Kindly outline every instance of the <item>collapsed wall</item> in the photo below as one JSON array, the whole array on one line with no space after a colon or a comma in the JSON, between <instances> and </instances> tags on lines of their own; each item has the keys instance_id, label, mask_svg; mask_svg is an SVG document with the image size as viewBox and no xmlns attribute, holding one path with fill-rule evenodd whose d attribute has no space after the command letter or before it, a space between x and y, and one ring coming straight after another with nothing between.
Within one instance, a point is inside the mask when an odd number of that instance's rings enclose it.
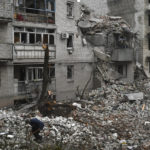
<instances>
[{"instance_id":1,"label":"collapsed wall","mask_svg":"<svg viewBox=\"0 0 150 150\"><path fill-rule=\"evenodd\" d=\"M111 80L121 80L130 82L134 81L134 73L136 66L136 58L138 46L138 37L137 33L133 32L133 31L130 26L122 17L118 16L102 16L96 15L86 6L82 4L81 5L81 16L77 23L78 26L81 31L83 43L84 47L88 44L89 44L93 47L93 51L95 55L96 63L95 76L100 82L100 84L107 82Z\"/></svg>"}]
</instances>

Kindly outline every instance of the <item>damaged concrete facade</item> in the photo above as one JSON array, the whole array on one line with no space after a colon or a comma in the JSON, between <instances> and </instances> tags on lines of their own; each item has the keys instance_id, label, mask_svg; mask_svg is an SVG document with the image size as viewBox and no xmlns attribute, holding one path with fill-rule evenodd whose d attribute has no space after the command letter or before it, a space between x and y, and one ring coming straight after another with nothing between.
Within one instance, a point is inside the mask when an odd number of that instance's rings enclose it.
<instances>
[{"instance_id":1,"label":"damaged concrete facade","mask_svg":"<svg viewBox=\"0 0 150 150\"><path fill-rule=\"evenodd\" d=\"M41 90L42 81L42 77L44 57L44 51L41 44L48 44L50 52L49 53L50 56L49 61L49 75L51 78L51 82L48 86L48 90L53 91L56 96L57 100L71 99L75 99L75 93L77 86L82 90L89 79L92 71L93 71L93 63L94 61L93 52L85 47L82 47L82 41L80 36L76 25L76 21L79 17L78 10L78 2L75 0L64 0L66 1L58 0L38 0L34 1L24 0L15 0L10 2L10 7L12 8L7 10L11 10L9 19L4 15L0 16L1 24L0 23L1 28L0 29L1 33L0 38L1 45L0 47L2 55L1 54L0 71L1 79L0 100L1 106L5 105L12 104L14 100L36 98L38 98ZM92 79L89 84L88 88L92 88ZM4 5L5 0L0 6ZM2 10L3 13L6 12Z\"/></svg>"},{"instance_id":2,"label":"damaged concrete facade","mask_svg":"<svg viewBox=\"0 0 150 150\"><path fill-rule=\"evenodd\" d=\"M103 0L100 2L97 0L95 0L94 5L92 1L88 0L81 0L81 2L85 3L92 10L96 8L95 12L100 15L106 14L116 16L120 16L128 22L133 30L135 31L133 32L137 32L139 38L139 42L136 44L140 46L139 47L137 50L136 61L137 62L141 63L143 65L145 72L148 77L150 77L150 63L149 59L150 55L150 51L149 24L150 20L149 13L149 9L150 1L148 0L126 0L128 1L120 0L119 1L113 0ZM98 8L100 8L100 9L96 9Z\"/></svg>"},{"instance_id":3,"label":"damaged concrete facade","mask_svg":"<svg viewBox=\"0 0 150 150\"><path fill-rule=\"evenodd\" d=\"M99 6L102 5L100 8L103 6L107 5L106 1L100 1L102 2L97 1L93 5L91 1L82 1L86 3L81 3L81 9L83 12L80 19L79 20L78 26L80 27L84 37L91 45L97 59L97 63L96 63L99 76L101 76L99 79L102 77L104 81L105 80L116 79L124 81L130 82L134 81L134 73L136 61L136 57L138 56L138 51L137 53L138 46L136 46L136 42L138 41L136 34L132 29L128 23L122 18L117 16L118 17L112 16L100 15L97 10L94 12L91 10L94 9L95 5ZM109 59L106 59L103 57L107 57L108 54ZM106 12L107 8L106 10L105 8L104 13L105 14ZM96 79L97 77L97 71L96 73Z\"/></svg>"}]
</instances>

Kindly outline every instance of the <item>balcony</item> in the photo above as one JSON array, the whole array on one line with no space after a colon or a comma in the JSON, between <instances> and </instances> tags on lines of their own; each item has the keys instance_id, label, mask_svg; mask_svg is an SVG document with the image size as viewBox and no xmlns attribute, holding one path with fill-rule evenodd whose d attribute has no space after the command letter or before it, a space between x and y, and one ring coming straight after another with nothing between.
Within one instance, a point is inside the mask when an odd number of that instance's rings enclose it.
<instances>
[{"instance_id":1,"label":"balcony","mask_svg":"<svg viewBox=\"0 0 150 150\"><path fill-rule=\"evenodd\" d=\"M25 0L23 1L14 1L14 19L17 21L31 22L38 23L42 23L55 24L55 0Z\"/></svg>"},{"instance_id":2,"label":"balcony","mask_svg":"<svg viewBox=\"0 0 150 150\"><path fill-rule=\"evenodd\" d=\"M8 60L12 59L12 51L13 47L12 44L0 44L0 59L5 59L6 60L7 59Z\"/></svg>"},{"instance_id":3,"label":"balcony","mask_svg":"<svg viewBox=\"0 0 150 150\"><path fill-rule=\"evenodd\" d=\"M31 59L41 59L43 60L45 55L45 51L43 50L42 46L37 46L39 45L34 46L26 45L15 45L14 48L13 56L15 60L26 59L26 60ZM51 59L55 59L56 55L56 50L55 46L49 46L50 51L49 52L49 58Z\"/></svg>"},{"instance_id":4,"label":"balcony","mask_svg":"<svg viewBox=\"0 0 150 150\"><path fill-rule=\"evenodd\" d=\"M18 12L16 11L14 15L14 19L17 21L31 22L36 23L44 23L51 24L55 24L55 13L52 12L47 14L48 15L44 14L37 14ZM50 16L51 14L51 18Z\"/></svg>"},{"instance_id":5,"label":"balcony","mask_svg":"<svg viewBox=\"0 0 150 150\"><path fill-rule=\"evenodd\" d=\"M134 52L132 48L127 48L121 49L122 48L118 49L114 49L112 55L112 61L124 61L129 62L133 61L134 57Z\"/></svg>"},{"instance_id":6,"label":"balcony","mask_svg":"<svg viewBox=\"0 0 150 150\"><path fill-rule=\"evenodd\" d=\"M13 21L12 20L12 5L9 1L8 3L7 0L4 2L0 2L0 23L2 22L5 23Z\"/></svg>"}]
</instances>

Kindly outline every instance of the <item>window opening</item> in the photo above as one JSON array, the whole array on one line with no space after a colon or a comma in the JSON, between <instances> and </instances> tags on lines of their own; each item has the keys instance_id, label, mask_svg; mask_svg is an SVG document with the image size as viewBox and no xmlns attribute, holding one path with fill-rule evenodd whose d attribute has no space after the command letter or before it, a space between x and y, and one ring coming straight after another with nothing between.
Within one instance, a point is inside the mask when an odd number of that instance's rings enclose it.
<instances>
[{"instance_id":1,"label":"window opening","mask_svg":"<svg viewBox=\"0 0 150 150\"><path fill-rule=\"evenodd\" d=\"M67 2L67 16L73 17L73 3L71 2Z\"/></svg>"},{"instance_id":2,"label":"window opening","mask_svg":"<svg viewBox=\"0 0 150 150\"><path fill-rule=\"evenodd\" d=\"M34 44L35 42L35 34L30 33L29 36L29 42L30 44Z\"/></svg>"},{"instance_id":3,"label":"window opening","mask_svg":"<svg viewBox=\"0 0 150 150\"><path fill-rule=\"evenodd\" d=\"M41 34L36 34L36 43L41 44L42 42Z\"/></svg>"},{"instance_id":4,"label":"window opening","mask_svg":"<svg viewBox=\"0 0 150 150\"><path fill-rule=\"evenodd\" d=\"M28 69L28 80L31 81L32 79L32 69Z\"/></svg>"},{"instance_id":5,"label":"window opening","mask_svg":"<svg viewBox=\"0 0 150 150\"><path fill-rule=\"evenodd\" d=\"M49 11L55 11L55 1L47 0L47 2L46 6Z\"/></svg>"},{"instance_id":6,"label":"window opening","mask_svg":"<svg viewBox=\"0 0 150 150\"><path fill-rule=\"evenodd\" d=\"M44 69L40 68L38 70L38 79L42 79L43 77L43 70Z\"/></svg>"},{"instance_id":7,"label":"window opening","mask_svg":"<svg viewBox=\"0 0 150 150\"><path fill-rule=\"evenodd\" d=\"M48 44L48 34L44 34L43 37L43 42L44 44Z\"/></svg>"},{"instance_id":8,"label":"window opening","mask_svg":"<svg viewBox=\"0 0 150 150\"><path fill-rule=\"evenodd\" d=\"M26 73L25 68L24 66L15 66L14 69L14 78L17 79L19 80L17 81L25 81L26 77Z\"/></svg>"},{"instance_id":9,"label":"window opening","mask_svg":"<svg viewBox=\"0 0 150 150\"><path fill-rule=\"evenodd\" d=\"M49 44L54 45L54 35L49 35Z\"/></svg>"},{"instance_id":10,"label":"window opening","mask_svg":"<svg viewBox=\"0 0 150 150\"><path fill-rule=\"evenodd\" d=\"M39 28L37 28L36 31L37 32L45 33L45 29Z\"/></svg>"},{"instance_id":11,"label":"window opening","mask_svg":"<svg viewBox=\"0 0 150 150\"><path fill-rule=\"evenodd\" d=\"M21 43L27 43L27 33L21 33Z\"/></svg>"},{"instance_id":12,"label":"window opening","mask_svg":"<svg viewBox=\"0 0 150 150\"><path fill-rule=\"evenodd\" d=\"M73 68L75 68L71 65L69 66L67 66L67 79L72 79L73 77Z\"/></svg>"},{"instance_id":13,"label":"window opening","mask_svg":"<svg viewBox=\"0 0 150 150\"><path fill-rule=\"evenodd\" d=\"M14 31L24 31L24 28L22 27L16 27L15 26Z\"/></svg>"},{"instance_id":14,"label":"window opening","mask_svg":"<svg viewBox=\"0 0 150 150\"><path fill-rule=\"evenodd\" d=\"M73 48L73 35L69 35L69 38L67 40L67 48Z\"/></svg>"},{"instance_id":15,"label":"window opening","mask_svg":"<svg viewBox=\"0 0 150 150\"><path fill-rule=\"evenodd\" d=\"M20 43L20 33L16 32L14 34L14 43Z\"/></svg>"},{"instance_id":16,"label":"window opening","mask_svg":"<svg viewBox=\"0 0 150 150\"><path fill-rule=\"evenodd\" d=\"M44 30L46 29L37 28L39 29L34 28L23 28L23 30L25 29L25 31L15 32L14 33L14 43L22 43L23 45L23 43L27 44L25 43L34 44L40 44L42 43L54 45L55 43L55 35L47 32L54 32L54 29L50 30L52 29ZM38 31L40 32L37 32Z\"/></svg>"},{"instance_id":17,"label":"window opening","mask_svg":"<svg viewBox=\"0 0 150 150\"><path fill-rule=\"evenodd\" d=\"M119 72L122 76L123 74L123 65L118 65L118 74Z\"/></svg>"},{"instance_id":18,"label":"window opening","mask_svg":"<svg viewBox=\"0 0 150 150\"><path fill-rule=\"evenodd\" d=\"M30 81L37 80L41 80L43 76L43 68L42 67L38 68L38 67L33 68L35 67L31 68L28 68L28 80Z\"/></svg>"},{"instance_id":19,"label":"window opening","mask_svg":"<svg viewBox=\"0 0 150 150\"><path fill-rule=\"evenodd\" d=\"M127 64L122 65L124 64L120 65L118 65L117 68L118 74L119 72L122 76L123 77L127 77Z\"/></svg>"},{"instance_id":20,"label":"window opening","mask_svg":"<svg viewBox=\"0 0 150 150\"><path fill-rule=\"evenodd\" d=\"M24 29L28 32L35 32L35 29L33 28L26 28Z\"/></svg>"}]
</instances>

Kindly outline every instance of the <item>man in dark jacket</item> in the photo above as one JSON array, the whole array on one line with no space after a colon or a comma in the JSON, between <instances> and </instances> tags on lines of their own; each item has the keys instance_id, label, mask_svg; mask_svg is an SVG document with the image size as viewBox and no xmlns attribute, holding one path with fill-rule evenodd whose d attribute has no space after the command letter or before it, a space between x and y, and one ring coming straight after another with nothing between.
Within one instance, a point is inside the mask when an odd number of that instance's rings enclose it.
<instances>
[{"instance_id":1,"label":"man in dark jacket","mask_svg":"<svg viewBox=\"0 0 150 150\"><path fill-rule=\"evenodd\" d=\"M32 126L32 133L35 137L37 139L34 139L38 141L42 140L42 136L39 135L40 131L43 130L44 126L44 123L36 118L34 118L30 120L25 121L28 123Z\"/></svg>"}]
</instances>

